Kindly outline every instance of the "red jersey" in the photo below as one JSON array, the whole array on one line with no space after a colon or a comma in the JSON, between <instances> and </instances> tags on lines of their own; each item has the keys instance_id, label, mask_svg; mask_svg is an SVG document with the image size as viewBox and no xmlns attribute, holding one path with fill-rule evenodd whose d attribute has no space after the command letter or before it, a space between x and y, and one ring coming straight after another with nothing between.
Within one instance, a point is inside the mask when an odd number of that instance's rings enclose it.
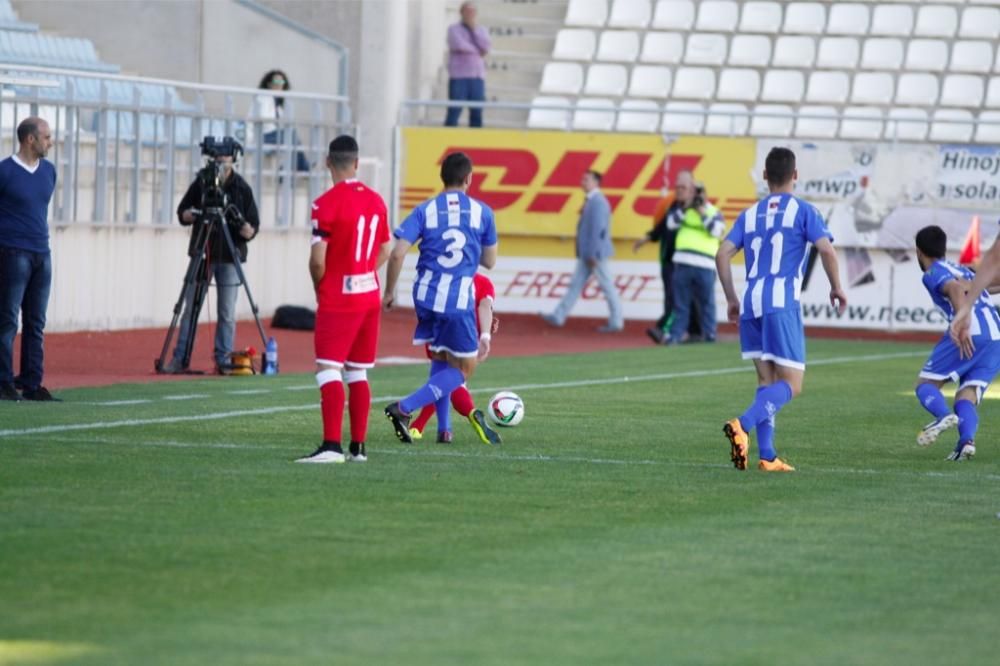
<instances>
[{"instance_id":1,"label":"red jersey","mask_svg":"<svg viewBox=\"0 0 1000 666\"><path fill-rule=\"evenodd\" d=\"M378 249L391 238L386 207L380 195L357 180L347 180L338 183L318 198L312 206L313 242L327 242L325 273L317 288L318 311L360 311L381 307L381 296L376 267Z\"/></svg>"}]
</instances>

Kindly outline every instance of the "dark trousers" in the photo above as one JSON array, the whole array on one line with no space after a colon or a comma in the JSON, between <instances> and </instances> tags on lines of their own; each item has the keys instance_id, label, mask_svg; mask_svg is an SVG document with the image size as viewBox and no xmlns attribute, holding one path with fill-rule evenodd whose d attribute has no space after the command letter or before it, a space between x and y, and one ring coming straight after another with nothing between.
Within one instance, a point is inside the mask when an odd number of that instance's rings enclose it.
<instances>
[{"instance_id":1,"label":"dark trousers","mask_svg":"<svg viewBox=\"0 0 1000 666\"><path fill-rule=\"evenodd\" d=\"M298 146L299 142L295 130L275 130L264 133L262 138L264 144L273 145L286 145L289 138L291 145ZM306 172L310 171L310 165L308 159L303 151L297 149L296 154L296 170L299 172Z\"/></svg>"},{"instance_id":2,"label":"dark trousers","mask_svg":"<svg viewBox=\"0 0 1000 666\"><path fill-rule=\"evenodd\" d=\"M36 390L41 386L43 374L43 333L51 282L51 256L49 252L38 253L4 247L0 247L0 383L10 383L14 382L13 367L13 345L18 326L18 316L22 314L22 329L19 383L27 390Z\"/></svg>"},{"instance_id":3,"label":"dark trousers","mask_svg":"<svg viewBox=\"0 0 1000 666\"><path fill-rule=\"evenodd\" d=\"M663 284L664 306L664 312L656 323L656 327L669 334L674 312L673 281L674 264L670 261L662 261L661 266L661 279ZM693 307L689 317L688 334L691 339L701 336L700 315L700 309L697 303L692 303Z\"/></svg>"},{"instance_id":4,"label":"dark trousers","mask_svg":"<svg viewBox=\"0 0 1000 666\"><path fill-rule=\"evenodd\" d=\"M449 100L485 101L485 81L481 78L451 78L449 82ZM452 106L448 108L445 126L457 126L462 110L462 106ZM482 127L482 108L469 108L469 127Z\"/></svg>"},{"instance_id":5,"label":"dark trousers","mask_svg":"<svg viewBox=\"0 0 1000 666\"><path fill-rule=\"evenodd\" d=\"M673 342L680 342L689 325L692 314L692 304L696 303L696 310L704 341L714 341L716 336L715 303L714 289L716 272L712 269L680 264L675 266L673 277L674 319L671 326L670 337Z\"/></svg>"}]
</instances>

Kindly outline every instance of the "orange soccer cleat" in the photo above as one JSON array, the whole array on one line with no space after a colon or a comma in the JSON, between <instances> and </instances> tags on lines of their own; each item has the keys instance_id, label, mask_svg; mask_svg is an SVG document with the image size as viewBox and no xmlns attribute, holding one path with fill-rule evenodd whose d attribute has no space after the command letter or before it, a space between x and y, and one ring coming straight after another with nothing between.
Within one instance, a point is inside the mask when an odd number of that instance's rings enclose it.
<instances>
[{"instance_id":1,"label":"orange soccer cleat","mask_svg":"<svg viewBox=\"0 0 1000 666\"><path fill-rule=\"evenodd\" d=\"M725 423L723 430L731 445L731 459L737 470L747 470L747 464L749 445L749 438L747 434L743 429L738 419L733 419Z\"/></svg>"},{"instance_id":2,"label":"orange soccer cleat","mask_svg":"<svg viewBox=\"0 0 1000 666\"><path fill-rule=\"evenodd\" d=\"M776 458L772 461L760 460L758 464L758 468L760 471L771 472L791 472L796 471L794 467L786 463L779 458Z\"/></svg>"}]
</instances>

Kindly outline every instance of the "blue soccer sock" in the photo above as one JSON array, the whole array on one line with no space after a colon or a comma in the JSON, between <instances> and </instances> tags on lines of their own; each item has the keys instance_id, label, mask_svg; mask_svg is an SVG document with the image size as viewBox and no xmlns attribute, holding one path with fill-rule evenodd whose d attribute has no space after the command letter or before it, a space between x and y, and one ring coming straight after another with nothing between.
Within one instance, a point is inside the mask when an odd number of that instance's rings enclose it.
<instances>
[{"instance_id":1,"label":"blue soccer sock","mask_svg":"<svg viewBox=\"0 0 1000 666\"><path fill-rule=\"evenodd\" d=\"M955 402L954 409L954 413L959 417L959 443L963 444L973 441L978 427L978 413L975 405L971 401L962 399Z\"/></svg>"},{"instance_id":2,"label":"blue soccer sock","mask_svg":"<svg viewBox=\"0 0 1000 666\"><path fill-rule=\"evenodd\" d=\"M777 414L780 409L792 399L792 388L786 381L780 380L772 384L764 387L759 387L754 401L739 419L745 433L759 426L760 423Z\"/></svg>"},{"instance_id":3,"label":"blue soccer sock","mask_svg":"<svg viewBox=\"0 0 1000 666\"><path fill-rule=\"evenodd\" d=\"M777 456L774 444L775 416L772 416L757 424L756 429L756 436L758 447L759 458L763 460L773 461ZM757 393L758 395L767 387L758 387Z\"/></svg>"},{"instance_id":4,"label":"blue soccer sock","mask_svg":"<svg viewBox=\"0 0 1000 666\"><path fill-rule=\"evenodd\" d=\"M437 431L442 432L451 431L450 393L435 401L435 413L437 417ZM441 360L432 360L429 373L430 378L449 367L448 362Z\"/></svg>"},{"instance_id":5,"label":"blue soccer sock","mask_svg":"<svg viewBox=\"0 0 1000 666\"><path fill-rule=\"evenodd\" d=\"M447 368L438 372L431 376L426 384L399 402L400 408L404 413L410 414L426 405L437 401L443 397L449 396L451 392L464 382L464 376L461 371L456 368L448 366ZM442 418L439 412L438 419Z\"/></svg>"},{"instance_id":6,"label":"blue soccer sock","mask_svg":"<svg viewBox=\"0 0 1000 666\"><path fill-rule=\"evenodd\" d=\"M939 388L933 384L927 383L922 383L916 388L915 392L918 399L923 407L934 416L935 420L942 418L950 413L947 403Z\"/></svg>"}]
</instances>

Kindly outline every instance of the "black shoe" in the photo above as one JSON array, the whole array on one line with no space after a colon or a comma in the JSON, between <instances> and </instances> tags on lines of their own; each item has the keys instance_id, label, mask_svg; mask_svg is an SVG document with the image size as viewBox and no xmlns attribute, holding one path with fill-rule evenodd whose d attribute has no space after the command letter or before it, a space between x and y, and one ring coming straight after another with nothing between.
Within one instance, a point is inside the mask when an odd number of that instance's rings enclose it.
<instances>
[{"instance_id":1,"label":"black shoe","mask_svg":"<svg viewBox=\"0 0 1000 666\"><path fill-rule=\"evenodd\" d=\"M451 444L453 440L453 434L449 431L443 431L438 433L436 441L438 443L447 444Z\"/></svg>"},{"instance_id":2,"label":"black shoe","mask_svg":"<svg viewBox=\"0 0 1000 666\"><path fill-rule=\"evenodd\" d=\"M300 463L345 463L345 458L340 444L336 442L330 442L324 441L312 454L296 459L295 462Z\"/></svg>"},{"instance_id":3,"label":"black shoe","mask_svg":"<svg viewBox=\"0 0 1000 666\"><path fill-rule=\"evenodd\" d=\"M367 460L365 446L365 442L357 442L351 441L349 447L349 453L346 457L348 462L366 462Z\"/></svg>"},{"instance_id":4,"label":"black shoe","mask_svg":"<svg viewBox=\"0 0 1000 666\"><path fill-rule=\"evenodd\" d=\"M23 392L28 386L21 380L20 376L15 376L13 380L13 385L16 390Z\"/></svg>"},{"instance_id":5,"label":"black shoe","mask_svg":"<svg viewBox=\"0 0 1000 666\"><path fill-rule=\"evenodd\" d=\"M660 328L656 327L649 327L646 331L647 336L652 340L654 344L662 345L665 337L664 332Z\"/></svg>"},{"instance_id":6,"label":"black shoe","mask_svg":"<svg viewBox=\"0 0 1000 666\"><path fill-rule=\"evenodd\" d=\"M397 438L403 443L407 444L411 444L413 440L409 433L409 428L410 416L403 413L397 401L388 405L383 411L392 424Z\"/></svg>"},{"instance_id":7,"label":"black shoe","mask_svg":"<svg viewBox=\"0 0 1000 666\"><path fill-rule=\"evenodd\" d=\"M489 425L482 410L476 409L468 416L469 421L482 443L489 445L499 445L503 442L500 434Z\"/></svg>"},{"instance_id":8,"label":"black shoe","mask_svg":"<svg viewBox=\"0 0 1000 666\"><path fill-rule=\"evenodd\" d=\"M61 402L62 400L53 396L43 385L33 390L25 390L21 393L24 400L35 401L42 401Z\"/></svg>"},{"instance_id":9,"label":"black shoe","mask_svg":"<svg viewBox=\"0 0 1000 666\"><path fill-rule=\"evenodd\" d=\"M22 397L18 392L13 383L2 383L0 386L0 400L9 401L21 401Z\"/></svg>"}]
</instances>

